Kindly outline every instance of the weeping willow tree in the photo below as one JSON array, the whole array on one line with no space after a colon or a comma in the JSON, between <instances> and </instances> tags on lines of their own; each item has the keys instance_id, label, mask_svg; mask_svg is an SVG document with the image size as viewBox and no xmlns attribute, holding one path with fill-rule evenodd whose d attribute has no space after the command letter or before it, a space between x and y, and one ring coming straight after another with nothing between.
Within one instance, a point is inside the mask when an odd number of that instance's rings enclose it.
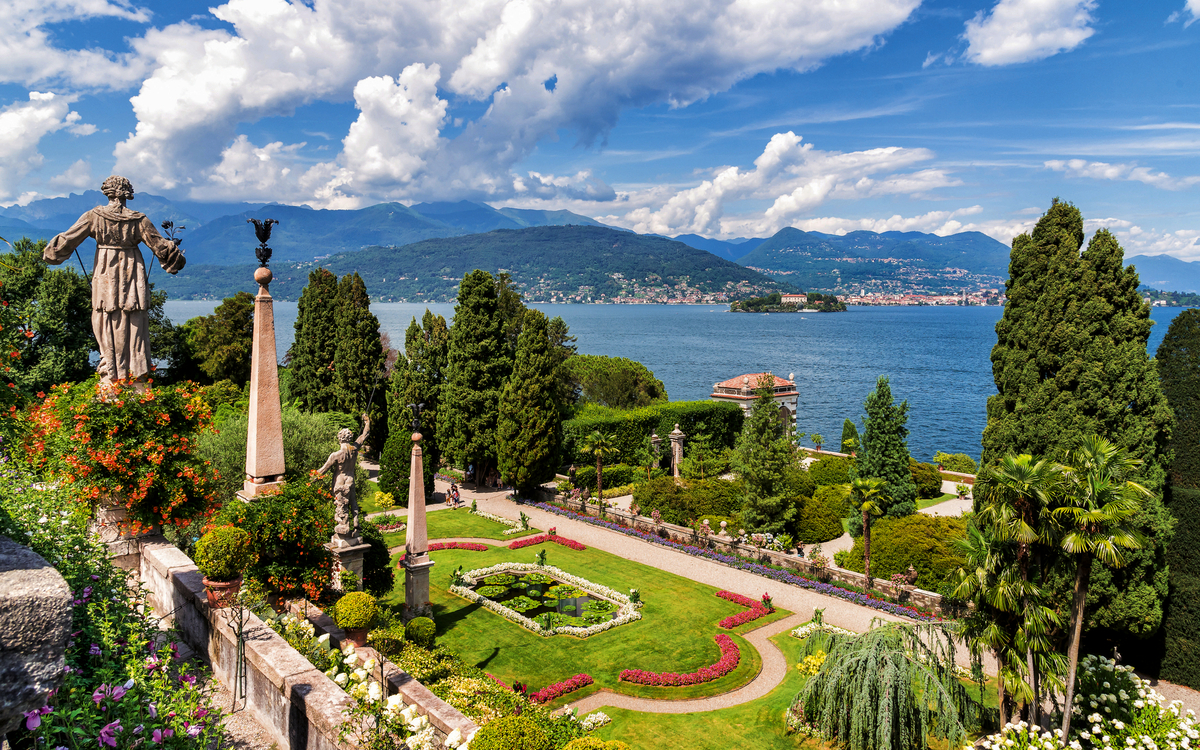
<instances>
[{"instance_id":1,"label":"weeping willow tree","mask_svg":"<svg viewBox=\"0 0 1200 750\"><path fill-rule=\"evenodd\" d=\"M890 623L875 618L867 634L851 635L823 632L808 639L804 647L810 654L822 649L827 655L818 672L811 677L793 701L792 712L801 709L822 736L846 750L925 750L931 735L947 740L950 747L963 747L968 729L977 719L979 706L955 674L955 627L947 623L914 624Z\"/></svg>"}]
</instances>

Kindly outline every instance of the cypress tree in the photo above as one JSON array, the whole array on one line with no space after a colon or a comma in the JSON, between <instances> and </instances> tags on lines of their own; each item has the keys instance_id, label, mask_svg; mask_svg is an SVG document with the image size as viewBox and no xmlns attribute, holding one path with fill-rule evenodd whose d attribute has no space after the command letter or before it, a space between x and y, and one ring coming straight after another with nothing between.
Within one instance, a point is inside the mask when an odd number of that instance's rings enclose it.
<instances>
[{"instance_id":1,"label":"cypress tree","mask_svg":"<svg viewBox=\"0 0 1200 750\"><path fill-rule=\"evenodd\" d=\"M294 342L289 352L292 371L292 393L300 400L301 409L313 413L330 411L336 409L334 362L337 346L338 281L336 276L326 269L318 268L310 272L308 282L299 299Z\"/></svg>"},{"instance_id":2,"label":"cypress tree","mask_svg":"<svg viewBox=\"0 0 1200 750\"><path fill-rule=\"evenodd\" d=\"M1158 350L1156 359L1163 391L1174 414L1174 426L1171 437L1173 456L1168 479L1167 507L1177 522L1175 533L1165 551L1169 567L1169 597L1163 623L1163 655L1160 677L1200 690L1200 310L1188 309L1174 318Z\"/></svg>"},{"instance_id":3,"label":"cypress tree","mask_svg":"<svg viewBox=\"0 0 1200 750\"><path fill-rule=\"evenodd\" d=\"M1122 248L1107 230L1098 231L1083 252L1083 217L1076 207L1056 199L1032 232L1013 239L1006 304L991 357L997 393L988 399L988 421L983 436L982 466L994 465L1004 454L1028 454L1065 462L1087 433L1103 436L1143 463L1136 480L1152 492L1135 523L1149 543L1129 555L1127 566L1116 570L1094 563L1087 607L1089 637L1122 640L1127 633L1145 639L1159 628L1168 581L1164 547L1172 532L1172 521L1160 498L1169 459L1171 413L1146 350L1150 327L1149 308L1138 293L1137 271L1124 266ZM1070 581L1060 574L1051 584L1061 597L1069 597Z\"/></svg>"},{"instance_id":4,"label":"cypress tree","mask_svg":"<svg viewBox=\"0 0 1200 750\"><path fill-rule=\"evenodd\" d=\"M840 449L839 452L848 454L857 451L861 446L861 441L856 427L852 420L848 418L844 421L842 432Z\"/></svg>"},{"instance_id":5,"label":"cypress tree","mask_svg":"<svg viewBox=\"0 0 1200 750\"><path fill-rule=\"evenodd\" d=\"M424 460L426 500L431 499L434 489L433 478L442 458L437 432L438 407L449 334L445 319L426 310L421 326L413 319L405 334L405 350L397 360L388 383L388 415L389 435L381 457L380 487L382 491L391 492L398 503L407 504L412 443L411 438L411 424L413 417L409 404L425 403L421 420L422 448Z\"/></svg>"},{"instance_id":6,"label":"cypress tree","mask_svg":"<svg viewBox=\"0 0 1200 750\"><path fill-rule=\"evenodd\" d=\"M561 441L561 413L557 404L558 370L548 333L548 322L545 315L537 310L527 310L519 338L514 366L500 398L497 430L499 470L503 481L513 486L526 498L537 485L553 477Z\"/></svg>"},{"instance_id":7,"label":"cypress tree","mask_svg":"<svg viewBox=\"0 0 1200 750\"><path fill-rule=\"evenodd\" d=\"M577 349L575 345L576 337L570 335L568 326L559 315L548 321L548 335L550 340L552 357L554 357L556 370L556 400L561 414L560 421L568 420L579 398L580 392L579 386L572 376L567 363L575 354Z\"/></svg>"},{"instance_id":8,"label":"cypress tree","mask_svg":"<svg viewBox=\"0 0 1200 750\"><path fill-rule=\"evenodd\" d=\"M356 272L341 278L338 289L336 348L334 355L334 391L337 409L356 415L366 409L369 396L375 388L380 378L384 362L378 319L370 311L370 303L365 284ZM371 404L371 419L374 424L380 424L387 417L380 398ZM383 447L382 433L373 430L367 441L377 449Z\"/></svg>"},{"instance_id":9,"label":"cypress tree","mask_svg":"<svg viewBox=\"0 0 1200 750\"><path fill-rule=\"evenodd\" d=\"M883 479L885 483L882 505L887 515L894 517L906 516L916 512L917 489L910 470L910 457L906 441L908 433L906 426L908 411L907 400L896 406L887 376L880 376L875 390L870 393L864 403L866 414L864 421L865 430L853 474L858 477Z\"/></svg>"},{"instance_id":10,"label":"cypress tree","mask_svg":"<svg viewBox=\"0 0 1200 750\"><path fill-rule=\"evenodd\" d=\"M488 272L478 269L465 275L461 283L452 326L450 330L446 375L437 422L442 451L464 468L469 464L475 465L477 480L483 478L496 457L496 428L500 393L511 369L511 363L494 279Z\"/></svg>"},{"instance_id":11,"label":"cypress tree","mask_svg":"<svg viewBox=\"0 0 1200 750\"><path fill-rule=\"evenodd\" d=\"M757 396L735 448L734 465L740 473L745 485L742 515L745 526L755 532L777 534L783 533L791 523L796 511L796 504L788 499L788 470L794 465L794 451L790 428L781 422L778 408L774 401L772 376L766 375L758 385Z\"/></svg>"}]
</instances>

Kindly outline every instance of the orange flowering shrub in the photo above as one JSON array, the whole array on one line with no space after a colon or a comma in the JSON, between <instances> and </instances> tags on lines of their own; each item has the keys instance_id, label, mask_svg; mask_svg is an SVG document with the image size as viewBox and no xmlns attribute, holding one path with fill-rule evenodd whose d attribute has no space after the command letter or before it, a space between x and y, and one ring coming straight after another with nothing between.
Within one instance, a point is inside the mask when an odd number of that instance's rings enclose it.
<instances>
[{"instance_id":1,"label":"orange flowering shrub","mask_svg":"<svg viewBox=\"0 0 1200 750\"><path fill-rule=\"evenodd\" d=\"M141 394L126 382L107 388L93 378L83 383L58 385L30 409L24 437L26 460L49 480L69 485L80 499L93 504L120 505L128 509L135 534L159 522L183 526L208 517L220 506L214 487L215 471L195 454L197 435L211 424L211 411L193 383L151 387Z\"/></svg>"}]
</instances>

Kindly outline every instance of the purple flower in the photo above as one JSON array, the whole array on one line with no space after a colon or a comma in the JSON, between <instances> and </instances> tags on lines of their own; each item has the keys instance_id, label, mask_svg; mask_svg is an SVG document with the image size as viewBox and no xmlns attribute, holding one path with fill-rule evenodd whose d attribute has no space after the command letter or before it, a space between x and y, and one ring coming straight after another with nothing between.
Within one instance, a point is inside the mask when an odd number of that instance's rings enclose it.
<instances>
[{"instance_id":1,"label":"purple flower","mask_svg":"<svg viewBox=\"0 0 1200 750\"><path fill-rule=\"evenodd\" d=\"M194 674L186 674L179 677L181 683L186 683L193 686L195 685L197 679Z\"/></svg>"},{"instance_id":2,"label":"purple flower","mask_svg":"<svg viewBox=\"0 0 1200 750\"><path fill-rule=\"evenodd\" d=\"M98 738L99 743L102 745L106 744L111 747L116 747L116 734L123 730L119 719L103 727Z\"/></svg>"},{"instance_id":3,"label":"purple flower","mask_svg":"<svg viewBox=\"0 0 1200 750\"><path fill-rule=\"evenodd\" d=\"M132 730L132 733L137 734L143 731L144 727L144 725L140 724Z\"/></svg>"},{"instance_id":4,"label":"purple flower","mask_svg":"<svg viewBox=\"0 0 1200 750\"><path fill-rule=\"evenodd\" d=\"M174 734L173 730L168 728L164 730L154 729L152 733L152 739L153 743L158 744L162 742L163 740L171 738Z\"/></svg>"},{"instance_id":5,"label":"purple flower","mask_svg":"<svg viewBox=\"0 0 1200 750\"><path fill-rule=\"evenodd\" d=\"M91 580L96 581L98 581L100 577L99 575L94 574L90 576Z\"/></svg>"},{"instance_id":6,"label":"purple flower","mask_svg":"<svg viewBox=\"0 0 1200 750\"><path fill-rule=\"evenodd\" d=\"M155 704L149 704L149 714L151 718L157 718L157 710Z\"/></svg>"},{"instance_id":7,"label":"purple flower","mask_svg":"<svg viewBox=\"0 0 1200 750\"><path fill-rule=\"evenodd\" d=\"M35 709L23 713L26 720L26 729L31 731L38 728L41 724L42 711L39 709Z\"/></svg>"},{"instance_id":8,"label":"purple flower","mask_svg":"<svg viewBox=\"0 0 1200 750\"><path fill-rule=\"evenodd\" d=\"M102 655L102 650L98 644L92 643L89 650L89 654L95 656Z\"/></svg>"},{"instance_id":9,"label":"purple flower","mask_svg":"<svg viewBox=\"0 0 1200 750\"><path fill-rule=\"evenodd\" d=\"M203 729L203 724L195 724L188 727L187 732L190 737L194 739L199 736Z\"/></svg>"}]
</instances>

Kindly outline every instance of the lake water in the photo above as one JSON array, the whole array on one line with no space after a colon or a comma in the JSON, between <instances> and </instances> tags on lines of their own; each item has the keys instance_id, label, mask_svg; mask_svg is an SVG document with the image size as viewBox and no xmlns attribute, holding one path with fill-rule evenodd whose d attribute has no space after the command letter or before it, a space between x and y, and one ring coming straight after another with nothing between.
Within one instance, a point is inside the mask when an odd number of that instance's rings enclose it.
<instances>
[{"instance_id":1,"label":"lake water","mask_svg":"<svg viewBox=\"0 0 1200 750\"><path fill-rule=\"evenodd\" d=\"M671 400L707 400L714 383L749 372L772 371L784 377L794 372L799 392L798 430L825 436L827 445L837 448L844 418L854 419L861 431L862 403L880 374L889 375L894 398L910 402L909 449L918 460L930 460L935 451L964 452L979 458L981 433L986 422L986 398L995 392L989 357L1002 307L851 307L847 313L827 314L810 313L763 315L727 313L727 306L673 305L534 305L550 316L561 316L569 326L581 353L628 357L646 364L665 385ZM404 332L413 316L423 315L426 304L379 303L371 306L394 345L402 345ZM278 353L281 358L293 342L296 302L275 302ZM169 301L165 310L175 323L213 312L216 301ZM1154 308L1149 350L1155 352L1171 320L1182 308ZM452 319L453 304L428 305L433 312Z\"/></svg>"}]
</instances>

